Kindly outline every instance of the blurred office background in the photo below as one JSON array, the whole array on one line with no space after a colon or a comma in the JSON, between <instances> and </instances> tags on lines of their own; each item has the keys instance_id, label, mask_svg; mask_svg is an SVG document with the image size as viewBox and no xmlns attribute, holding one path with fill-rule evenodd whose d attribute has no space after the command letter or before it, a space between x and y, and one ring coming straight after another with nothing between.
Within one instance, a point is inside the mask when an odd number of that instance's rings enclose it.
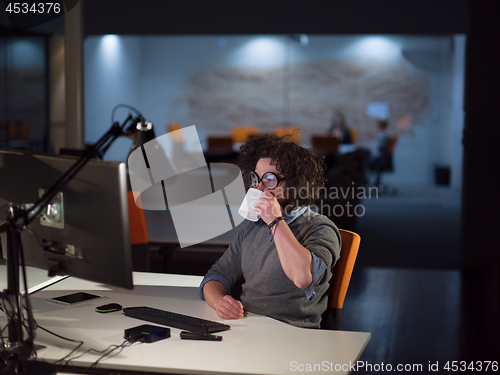
<instances>
[{"instance_id":1,"label":"blurred office background","mask_svg":"<svg viewBox=\"0 0 500 375\"><path fill-rule=\"evenodd\" d=\"M396 150L394 182L410 185L434 186L434 166L444 165L453 170L451 183L456 190L461 186L461 175L463 116L463 91L465 44L465 35L428 36L304 35L305 43L291 36L254 35L244 36L219 35L215 36L88 36L84 43L85 109L85 141L91 143L98 139L107 125L109 116L116 103L130 103L141 110L155 125L156 134L164 134L172 122L185 126L196 125L206 148L207 136L230 134L233 127L239 125L255 125L260 132L272 132L275 128L287 126L301 128L301 143L310 143L312 133L327 133L335 109L343 111L348 125L358 131L357 143L370 145L377 137L376 121L368 116L366 111L370 104L382 102L388 105L388 117L392 129L401 133ZM122 160L126 158L130 144L117 145L105 155L111 159ZM404 117L409 121L399 124Z\"/></svg>"},{"instance_id":2,"label":"blurred office background","mask_svg":"<svg viewBox=\"0 0 500 375\"><path fill-rule=\"evenodd\" d=\"M494 124L496 67L499 52L490 52L489 43L498 33L488 15L494 13L495 5L478 5L464 0L431 2L363 1L355 6L325 1L314 5L301 2L258 2L244 7L224 2L214 6L196 2L197 13L188 6L157 1L138 2L81 0L73 12L81 22L81 29L61 19L19 33L10 30L4 17L0 49L0 146L55 153L64 148L78 148L94 142L111 126L111 114L116 104L129 104L139 109L154 125L157 137L177 127L196 125L204 149L209 151L209 137L231 137L234 126L255 126L263 134L282 128L300 128L300 143L311 148L313 135L327 133L335 109L343 112L347 125L356 131L355 147L374 151L377 137L376 118L388 119L390 132L399 135L393 153L393 169L383 174L384 192L378 196L360 200L364 213L347 224L362 237L361 247L344 311L344 329L370 331L373 337L362 358L373 363L399 363L476 359L493 360L492 353L500 352L499 341L491 332L498 331L499 296L499 262L493 242L494 222L491 218L499 199L488 191L498 175L498 128ZM172 253L171 271L202 273L221 252L194 249ZM108 160L125 160L132 141L120 138L106 154ZM81 47L81 66L67 65L69 37L73 48ZM163 258L153 253L152 270L162 272ZM372 184L374 176L367 168L364 186ZM124 119L128 112L118 112L116 119Z\"/></svg>"}]
</instances>

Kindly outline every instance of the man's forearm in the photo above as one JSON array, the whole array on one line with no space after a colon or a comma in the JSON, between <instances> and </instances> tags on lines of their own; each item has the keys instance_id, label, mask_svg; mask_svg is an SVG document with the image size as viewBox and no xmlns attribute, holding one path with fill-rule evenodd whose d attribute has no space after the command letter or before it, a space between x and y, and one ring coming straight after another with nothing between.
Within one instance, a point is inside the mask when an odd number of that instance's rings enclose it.
<instances>
[{"instance_id":1,"label":"man's forearm","mask_svg":"<svg viewBox=\"0 0 500 375\"><path fill-rule=\"evenodd\" d=\"M215 309L216 309L219 302L227 293L225 286L220 282L216 280L211 280L206 283L203 288L203 294L208 305Z\"/></svg>"},{"instance_id":2,"label":"man's forearm","mask_svg":"<svg viewBox=\"0 0 500 375\"><path fill-rule=\"evenodd\" d=\"M288 226L284 221L279 221L274 229L274 240L283 270L293 283L300 288L304 288L311 284L312 280L312 258L311 253L298 242Z\"/></svg>"}]
</instances>

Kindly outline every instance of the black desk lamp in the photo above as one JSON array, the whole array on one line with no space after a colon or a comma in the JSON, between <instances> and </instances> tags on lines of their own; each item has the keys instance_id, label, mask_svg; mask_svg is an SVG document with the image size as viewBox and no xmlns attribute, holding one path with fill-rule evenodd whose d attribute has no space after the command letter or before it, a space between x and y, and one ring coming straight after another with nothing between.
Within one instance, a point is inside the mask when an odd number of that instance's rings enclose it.
<instances>
[{"instance_id":1,"label":"black desk lamp","mask_svg":"<svg viewBox=\"0 0 500 375\"><path fill-rule=\"evenodd\" d=\"M141 120L137 117L134 122L126 131L128 135L133 141L131 148L127 157L136 149L146 143L155 138L155 133L153 128L153 124L149 121Z\"/></svg>"},{"instance_id":2,"label":"black desk lamp","mask_svg":"<svg viewBox=\"0 0 500 375\"><path fill-rule=\"evenodd\" d=\"M40 367L27 370L34 361L27 361L34 349L34 323L27 285L24 257L21 240L21 233L53 199L64 185L71 181L90 159L96 156L102 156L105 152L118 137L123 136L130 137L134 140L133 149L141 146L148 141L154 138L154 131L151 122L146 121L142 115L132 107L126 106L138 114L135 118L129 115L122 125L113 121L110 129L92 146L86 150L79 160L54 183L38 201L33 204L18 205L10 203L0 207L0 233L6 232L7 238L7 289L0 293L1 299L8 321L8 346L2 340L4 350L0 354L5 355L6 374L40 374ZM20 294L20 265L22 270L22 275L25 288L25 295L27 319L27 339L23 338L24 319ZM54 369L48 369L43 373L50 374L55 374L55 366ZM118 105L113 111L112 120L115 110L123 105ZM132 124L125 128L132 120ZM47 366L45 362L40 366Z\"/></svg>"},{"instance_id":3,"label":"black desk lamp","mask_svg":"<svg viewBox=\"0 0 500 375\"><path fill-rule=\"evenodd\" d=\"M132 139L133 143L127 157L136 149L146 143L155 138L155 134L152 122L148 121L134 108L130 106L121 104L115 107L112 113L112 123L115 124L114 118L114 114L117 109L121 107L129 108L130 110L134 111L136 115L134 118L130 113L121 126L123 133L119 135L125 137ZM96 155L102 159L104 155L111 145L111 142Z\"/></svg>"}]
</instances>

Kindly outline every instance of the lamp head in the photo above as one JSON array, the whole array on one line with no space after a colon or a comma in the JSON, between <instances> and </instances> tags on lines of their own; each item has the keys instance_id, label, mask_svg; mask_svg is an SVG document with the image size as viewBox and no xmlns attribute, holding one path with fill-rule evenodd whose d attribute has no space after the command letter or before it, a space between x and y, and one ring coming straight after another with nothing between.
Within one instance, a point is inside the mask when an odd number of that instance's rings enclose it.
<instances>
[{"instance_id":1,"label":"lamp head","mask_svg":"<svg viewBox=\"0 0 500 375\"><path fill-rule=\"evenodd\" d=\"M129 155L137 148L142 146L144 144L155 138L154 128L152 122L144 120L143 118L137 117L133 122L133 123L126 131L129 136L133 141Z\"/></svg>"}]
</instances>

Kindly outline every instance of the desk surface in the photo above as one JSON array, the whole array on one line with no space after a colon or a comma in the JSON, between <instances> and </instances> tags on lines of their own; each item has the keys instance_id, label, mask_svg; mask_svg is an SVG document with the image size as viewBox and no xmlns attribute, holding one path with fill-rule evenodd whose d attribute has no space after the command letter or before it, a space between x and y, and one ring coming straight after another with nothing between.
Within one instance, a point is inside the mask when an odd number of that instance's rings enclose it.
<instances>
[{"instance_id":1,"label":"desk surface","mask_svg":"<svg viewBox=\"0 0 500 375\"><path fill-rule=\"evenodd\" d=\"M171 327L171 337L155 343L135 343L114 357L104 359L98 364L98 368L147 372L205 374L281 374L303 372L309 367L323 372L327 366L330 373L347 374L349 365L358 359L370 338L370 333L305 329L294 327L267 317L251 314L239 320L223 321L216 316L215 311L199 299L197 287L202 277L193 276L145 273L134 273L134 289L129 291L72 278L66 279L35 294L31 298L35 318L39 326L71 339L85 341L82 350L93 349L102 350L113 344L118 345L123 342L124 330L147 323L124 316L121 312L102 314L94 312L95 307L105 303L116 302L125 307L145 305L212 320L224 322L231 325L231 330L219 333L223 338L222 342L179 340L180 330ZM38 352L38 359L53 362L62 358L77 345L58 338L38 329L35 342L48 347ZM100 300L71 307L67 307L47 302L49 298L69 293L76 290L83 290L106 296L105 300ZM100 355L86 354L72 361L69 365L86 368L90 366ZM44 279L43 273L31 269L32 278ZM344 371L330 371L336 364L338 369L344 365ZM0 324L5 325L5 318L1 317Z\"/></svg>"}]
</instances>

